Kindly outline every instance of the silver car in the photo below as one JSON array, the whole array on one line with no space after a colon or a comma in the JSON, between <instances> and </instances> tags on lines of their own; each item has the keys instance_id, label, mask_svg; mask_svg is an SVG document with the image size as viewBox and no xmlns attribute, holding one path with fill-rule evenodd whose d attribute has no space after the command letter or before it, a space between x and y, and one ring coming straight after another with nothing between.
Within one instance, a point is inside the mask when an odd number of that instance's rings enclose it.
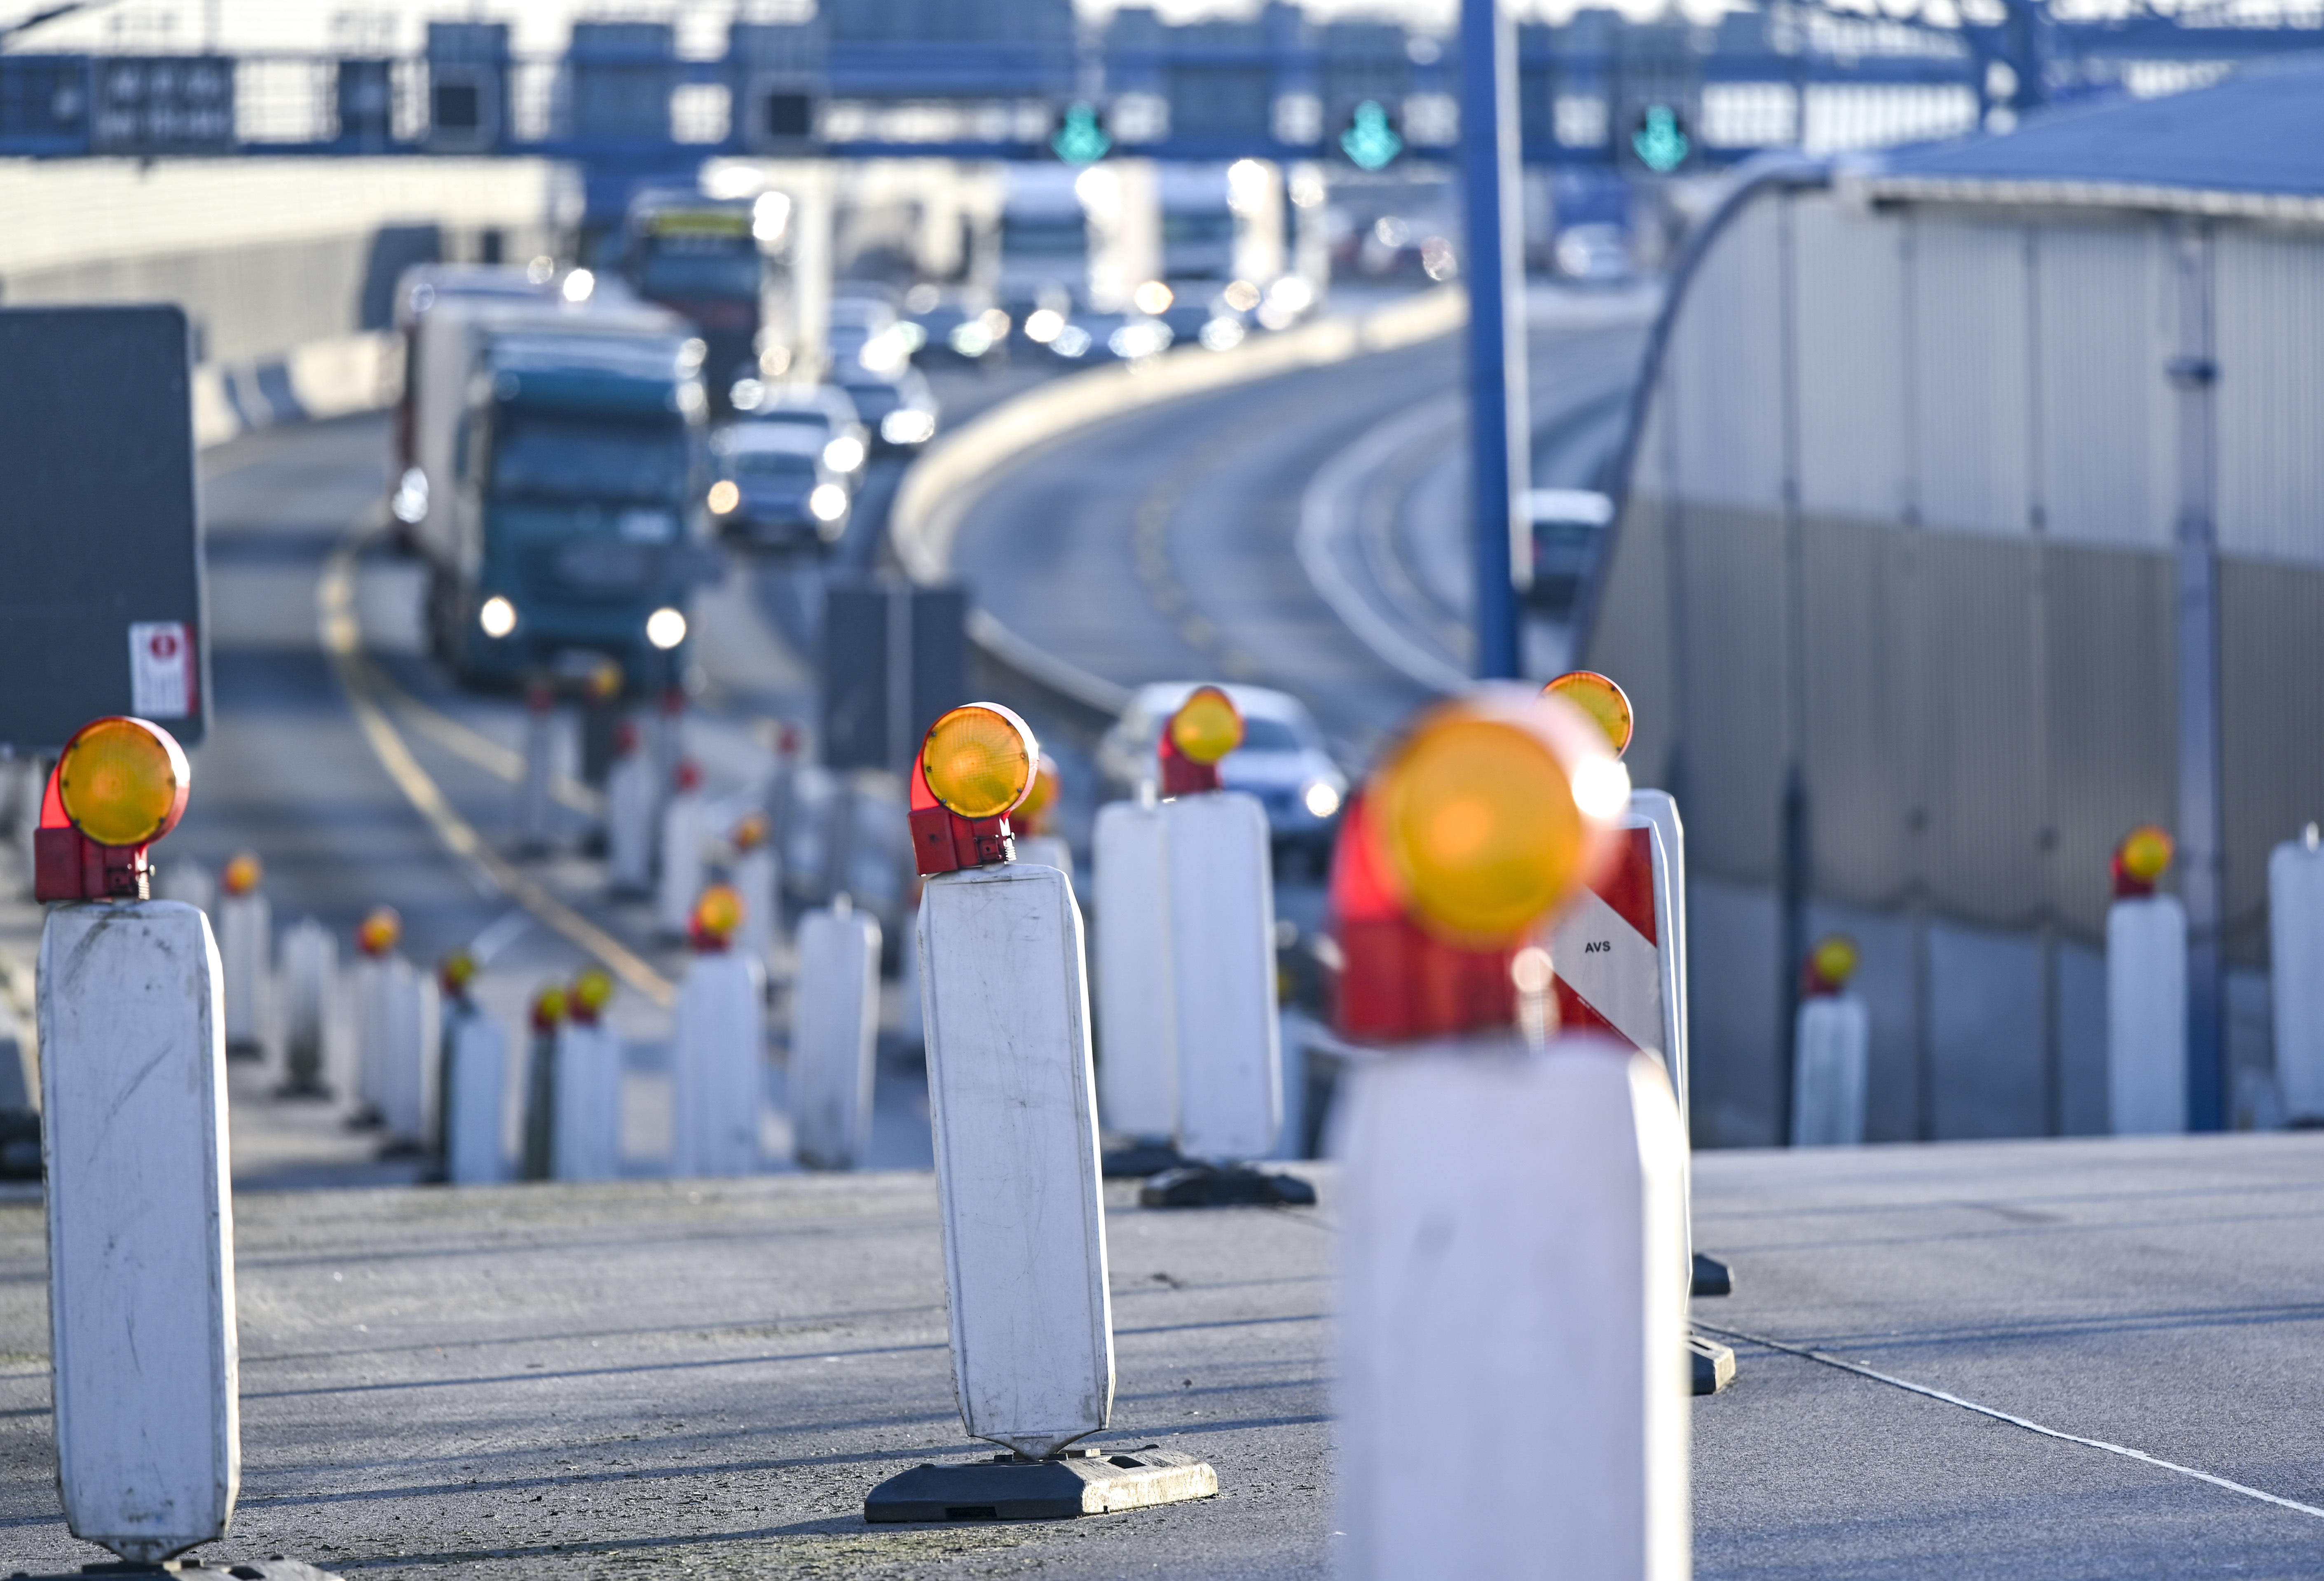
<instances>
[{"instance_id":1,"label":"silver car","mask_svg":"<svg viewBox=\"0 0 2324 1581\"><path fill-rule=\"evenodd\" d=\"M1272 842L1278 853L1296 851L1320 865L1328 856L1349 781L1327 751L1321 731L1304 704L1287 694L1266 688L1228 684L1222 687L1245 719L1245 740L1220 765L1223 786L1256 795L1266 810ZM1201 683L1185 681L1142 685L1101 741L1097 759L1100 771L1122 795L1133 795L1140 782L1158 777L1157 747L1162 726Z\"/></svg>"}]
</instances>

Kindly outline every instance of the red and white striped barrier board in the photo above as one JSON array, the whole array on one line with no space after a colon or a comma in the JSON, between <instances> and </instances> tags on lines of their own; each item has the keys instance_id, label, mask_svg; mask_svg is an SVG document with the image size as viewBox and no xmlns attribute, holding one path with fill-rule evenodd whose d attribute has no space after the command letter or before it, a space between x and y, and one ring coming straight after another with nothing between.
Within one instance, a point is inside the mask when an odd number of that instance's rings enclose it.
<instances>
[{"instance_id":1,"label":"red and white striped barrier board","mask_svg":"<svg viewBox=\"0 0 2324 1581\"><path fill-rule=\"evenodd\" d=\"M1582 893L1554 926L1550 943L1562 1027L1600 1033L1662 1060L1685 1114L1683 940L1674 914L1674 866L1659 823L1635 802L1618 835L1616 855L1608 870Z\"/></svg>"}]
</instances>

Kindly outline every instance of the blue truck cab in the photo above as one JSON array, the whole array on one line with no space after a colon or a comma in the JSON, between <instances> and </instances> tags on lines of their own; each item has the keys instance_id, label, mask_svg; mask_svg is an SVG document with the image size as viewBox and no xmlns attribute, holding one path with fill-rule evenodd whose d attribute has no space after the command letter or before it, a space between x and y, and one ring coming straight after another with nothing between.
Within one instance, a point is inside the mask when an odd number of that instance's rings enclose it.
<instances>
[{"instance_id":1,"label":"blue truck cab","mask_svg":"<svg viewBox=\"0 0 2324 1581\"><path fill-rule=\"evenodd\" d=\"M691 591L721 565L708 541L706 395L700 380L701 342L685 335L608 333L599 328L524 323L479 326L450 439L448 519L429 546L434 566L428 614L431 642L439 658L466 684L509 684L600 655L615 660L631 689L654 689L679 678L687 657Z\"/></svg>"}]
</instances>

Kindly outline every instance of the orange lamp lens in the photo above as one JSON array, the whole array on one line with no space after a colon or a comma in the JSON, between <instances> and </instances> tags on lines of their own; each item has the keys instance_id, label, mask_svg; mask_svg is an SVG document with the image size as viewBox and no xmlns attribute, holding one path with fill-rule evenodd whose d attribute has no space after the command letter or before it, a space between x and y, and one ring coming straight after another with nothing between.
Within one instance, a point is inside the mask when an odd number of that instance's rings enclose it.
<instances>
[{"instance_id":1,"label":"orange lamp lens","mask_svg":"<svg viewBox=\"0 0 2324 1581\"><path fill-rule=\"evenodd\" d=\"M1478 946L1514 940L1568 897L1593 867L1603 832L1617 809L1595 783L1621 772L1605 755L1602 740L1570 712L1536 719L1537 711L1514 700L1489 697L1445 704L1428 716L1398 747L1373 783L1378 813L1370 825L1406 904L1422 925L1459 943Z\"/></svg>"},{"instance_id":2,"label":"orange lamp lens","mask_svg":"<svg viewBox=\"0 0 2324 1581\"><path fill-rule=\"evenodd\" d=\"M1014 810L1031 827L1047 815L1056 804L1059 786L1059 771L1054 759L1045 753L1039 757L1034 782L1019 806Z\"/></svg>"},{"instance_id":3,"label":"orange lamp lens","mask_svg":"<svg viewBox=\"0 0 2324 1581\"><path fill-rule=\"evenodd\" d=\"M123 847L143 845L168 832L183 811L189 784L189 766L181 748L167 732L143 720L118 716L97 720L76 733L61 753L57 774L59 792L67 818L88 838L104 846Z\"/></svg>"},{"instance_id":4,"label":"orange lamp lens","mask_svg":"<svg viewBox=\"0 0 2324 1581\"><path fill-rule=\"evenodd\" d=\"M944 807L964 819L980 820L1003 815L1016 809L1032 790L1039 755L1038 743L1023 719L999 704L975 703L954 708L937 720L924 739L922 766L928 790Z\"/></svg>"},{"instance_id":5,"label":"orange lamp lens","mask_svg":"<svg viewBox=\"0 0 2324 1581\"><path fill-rule=\"evenodd\" d=\"M2123 871L2144 883L2153 884L2167 869L2174 855L2174 844L2169 833L2154 824L2137 828L2126 838L2117 850Z\"/></svg>"},{"instance_id":6,"label":"orange lamp lens","mask_svg":"<svg viewBox=\"0 0 2324 1581\"><path fill-rule=\"evenodd\" d=\"M694 913L694 924L703 933L724 939L741 924L745 908L742 896L732 887L721 884L709 887L698 899Z\"/></svg>"},{"instance_id":7,"label":"orange lamp lens","mask_svg":"<svg viewBox=\"0 0 2324 1581\"><path fill-rule=\"evenodd\" d=\"M1825 937L1815 945L1811 956L1812 969L1821 980L1836 988L1844 987L1855 975L1860 963L1860 953L1857 942L1848 935L1836 933Z\"/></svg>"},{"instance_id":8,"label":"orange lamp lens","mask_svg":"<svg viewBox=\"0 0 2324 1581\"><path fill-rule=\"evenodd\" d=\"M1621 687L1609 677L1595 672L1577 670L1556 676L1545 688L1545 693L1560 696L1581 709L1604 731L1617 758L1625 752L1634 732L1634 718L1629 700Z\"/></svg>"},{"instance_id":9,"label":"orange lamp lens","mask_svg":"<svg viewBox=\"0 0 2324 1581\"><path fill-rule=\"evenodd\" d=\"M754 812L747 814L737 823L733 832L733 841L738 850L748 851L756 849L767 841L770 824L763 813Z\"/></svg>"},{"instance_id":10,"label":"orange lamp lens","mask_svg":"<svg viewBox=\"0 0 2324 1581\"><path fill-rule=\"evenodd\" d=\"M551 984L542 988L535 998L532 1008L532 1020L535 1026L545 1030L555 1026L566 1019L568 1010L567 991L560 985Z\"/></svg>"},{"instance_id":11,"label":"orange lamp lens","mask_svg":"<svg viewBox=\"0 0 2324 1581\"><path fill-rule=\"evenodd\" d=\"M444 958L439 968L439 979L447 989L456 993L464 990L477 976L478 967L473 955L465 949L453 951Z\"/></svg>"},{"instance_id":12,"label":"orange lamp lens","mask_svg":"<svg viewBox=\"0 0 2324 1581\"><path fill-rule=\"evenodd\" d=\"M383 956L393 950L401 939L401 921L399 914L391 907L379 906L367 915L358 928L356 942L364 954L374 956Z\"/></svg>"},{"instance_id":13,"label":"orange lamp lens","mask_svg":"<svg viewBox=\"0 0 2324 1581\"><path fill-rule=\"evenodd\" d=\"M245 850L238 853L227 862L223 873L223 885L228 895L243 895L254 892L263 879L263 865L254 853Z\"/></svg>"},{"instance_id":14,"label":"orange lamp lens","mask_svg":"<svg viewBox=\"0 0 2324 1581\"><path fill-rule=\"evenodd\" d=\"M1179 751L1191 761L1207 765L1217 763L1240 745L1245 734L1244 720L1229 696L1217 686L1198 687L1173 715L1169 723L1170 737Z\"/></svg>"},{"instance_id":15,"label":"orange lamp lens","mask_svg":"<svg viewBox=\"0 0 2324 1581\"><path fill-rule=\"evenodd\" d=\"M590 967L577 975L571 991L571 1001L580 1010L593 1016L601 1011L613 996L614 985L610 975L600 968Z\"/></svg>"}]
</instances>

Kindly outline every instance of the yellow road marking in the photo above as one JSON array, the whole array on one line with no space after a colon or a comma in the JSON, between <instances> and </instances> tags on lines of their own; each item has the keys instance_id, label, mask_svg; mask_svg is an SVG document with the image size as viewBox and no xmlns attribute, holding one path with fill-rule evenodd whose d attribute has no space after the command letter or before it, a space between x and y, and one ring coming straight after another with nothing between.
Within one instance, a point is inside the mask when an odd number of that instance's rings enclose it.
<instances>
[{"instance_id":1,"label":"yellow road marking","mask_svg":"<svg viewBox=\"0 0 2324 1581\"><path fill-rule=\"evenodd\" d=\"M675 987L645 961L493 850L452 805L410 751L383 704L401 695L363 652L353 598L354 567L361 540L351 538L332 553L318 581L317 593L321 639L358 726L386 772L449 851L474 868L485 880L663 1008L674 1004ZM467 729L432 710L425 711L464 732ZM499 752L507 750L480 735L474 740Z\"/></svg>"}]
</instances>

